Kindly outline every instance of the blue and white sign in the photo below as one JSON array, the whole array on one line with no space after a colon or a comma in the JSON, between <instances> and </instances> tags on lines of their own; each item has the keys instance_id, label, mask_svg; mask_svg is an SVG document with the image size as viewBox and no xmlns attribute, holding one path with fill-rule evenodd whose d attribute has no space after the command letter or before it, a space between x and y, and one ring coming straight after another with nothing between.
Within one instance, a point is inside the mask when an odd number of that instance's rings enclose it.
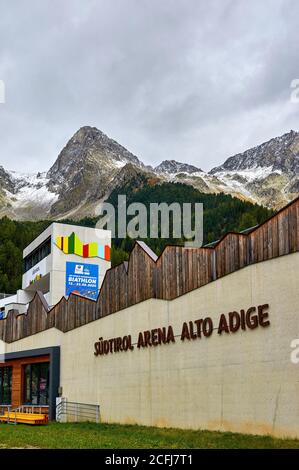
<instances>
[{"instance_id":1,"label":"blue and white sign","mask_svg":"<svg viewBox=\"0 0 299 470\"><path fill-rule=\"evenodd\" d=\"M72 292L92 299L96 300L98 295L99 277L99 266L94 264L90 264L71 262L66 262L66 280L65 293L68 297Z\"/></svg>"}]
</instances>

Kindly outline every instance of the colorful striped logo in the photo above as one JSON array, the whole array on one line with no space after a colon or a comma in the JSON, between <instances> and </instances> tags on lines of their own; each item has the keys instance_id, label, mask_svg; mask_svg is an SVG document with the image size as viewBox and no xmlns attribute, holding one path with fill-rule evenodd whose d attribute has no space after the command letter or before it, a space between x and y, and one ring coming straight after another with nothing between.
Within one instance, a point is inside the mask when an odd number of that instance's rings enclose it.
<instances>
[{"instance_id":1,"label":"colorful striped logo","mask_svg":"<svg viewBox=\"0 0 299 470\"><path fill-rule=\"evenodd\" d=\"M101 245L96 242L89 243L87 244L83 244L77 235L73 232L69 237L64 236L60 236L56 238L56 244L60 250L61 250L66 254L74 254L86 258L97 257L110 261L110 245Z\"/></svg>"}]
</instances>

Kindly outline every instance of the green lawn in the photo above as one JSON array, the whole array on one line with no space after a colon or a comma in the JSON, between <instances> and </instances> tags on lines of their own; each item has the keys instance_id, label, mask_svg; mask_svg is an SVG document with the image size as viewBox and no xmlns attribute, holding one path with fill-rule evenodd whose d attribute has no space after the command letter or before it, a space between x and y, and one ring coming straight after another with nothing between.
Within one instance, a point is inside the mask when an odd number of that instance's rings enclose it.
<instances>
[{"instance_id":1,"label":"green lawn","mask_svg":"<svg viewBox=\"0 0 299 470\"><path fill-rule=\"evenodd\" d=\"M217 432L184 430L125 425L82 423L53 423L43 426L32 427L24 425L9 425L0 423L0 448L102 448L106 449L145 448L187 448L213 448L217 449L234 448L299 448L299 440L285 439L276 439L269 436L259 436Z\"/></svg>"}]
</instances>

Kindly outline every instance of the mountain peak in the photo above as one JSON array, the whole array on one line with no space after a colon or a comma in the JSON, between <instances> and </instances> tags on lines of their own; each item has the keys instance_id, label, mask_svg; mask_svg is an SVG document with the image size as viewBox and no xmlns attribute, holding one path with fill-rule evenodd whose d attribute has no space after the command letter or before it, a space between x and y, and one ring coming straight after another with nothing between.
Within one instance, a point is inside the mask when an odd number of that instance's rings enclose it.
<instances>
[{"instance_id":1,"label":"mountain peak","mask_svg":"<svg viewBox=\"0 0 299 470\"><path fill-rule=\"evenodd\" d=\"M51 211L54 215L64 211L66 206L70 210L75 210L75 208L83 204L86 199L93 200L104 196L109 190L109 182L122 167L129 163L133 164L138 167L143 168L143 163L133 154L124 147L95 127L87 126L83 126L74 134L60 153L57 159L50 169L47 174L49 190L58 194L60 199L52 206Z\"/></svg>"},{"instance_id":2,"label":"mountain peak","mask_svg":"<svg viewBox=\"0 0 299 470\"><path fill-rule=\"evenodd\" d=\"M74 134L60 153L57 159L48 172L47 177L60 183L66 178L72 170L80 171L85 167L94 163L98 165L115 166L119 168L127 163L132 163L143 168L143 164L137 157L122 146L95 127L87 126L83 126Z\"/></svg>"},{"instance_id":3,"label":"mountain peak","mask_svg":"<svg viewBox=\"0 0 299 470\"><path fill-rule=\"evenodd\" d=\"M213 168L209 173L212 174L223 172L241 171L260 168L266 168L273 172L280 171L290 174L299 174L299 132L290 129L290 131L278 137L273 138L255 147L249 149L242 153L237 154L228 158L221 166Z\"/></svg>"},{"instance_id":4,"label":"mountain peak","mask_svg":"<svg viewBox=\"0 0 299 470\"><path fill-rule=\"evenodd\" d=\"M91 140L89 141L96 140L104 136L107 137L104 133L95 127L87 126L83 126L77 131L75 133L71 139L69 139L78 142L83 142L87 140Z\"/></svg>"},{"instance_id":5,"label":"mountain peak","mask_svg":"<svg viewBox=\"0 0 299 470\"><path fill-rule=\"evenodd\" d=\"M194 166L186 163L178 162L175 160L164 160L157 166L153 169L158 173L175 174L182 173L186 173L190 174L198 172L202 172L202 170L201 169Z\"/></svg>"}]
</instances>

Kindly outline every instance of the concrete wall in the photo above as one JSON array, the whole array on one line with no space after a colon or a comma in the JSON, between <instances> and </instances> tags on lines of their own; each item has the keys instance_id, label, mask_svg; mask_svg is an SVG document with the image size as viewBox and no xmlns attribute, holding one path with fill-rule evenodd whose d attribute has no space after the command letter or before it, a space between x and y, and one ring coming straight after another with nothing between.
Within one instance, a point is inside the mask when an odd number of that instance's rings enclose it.
<instances>
[{"instance_id":1,"label":"concrete wall","mask_svg":"<svg viewBox=\"0 0 299 470\"><path fill-rule=\"evenodd\" d=\"M169 302L155 299L146 301L66 333L53 329L32 336L5 346L7 352L61 345L61 384L64 396L70 400L101 405L101 417L103 421L199 429L222 430L299 437L299 366L292 363L290 359L292 339L299 338L299 252L247 267ZM209 338L180 341L180 335L183 322L210 316L217 328L220 314L268 303L270 326L219 335L215 329ZM138 349L101 356L94 356L94 344L100 336L106 339L131 334L135 344L139 332L169 325L173 326L176 342L143 349Z\"/></svg>"}]
</instances>

